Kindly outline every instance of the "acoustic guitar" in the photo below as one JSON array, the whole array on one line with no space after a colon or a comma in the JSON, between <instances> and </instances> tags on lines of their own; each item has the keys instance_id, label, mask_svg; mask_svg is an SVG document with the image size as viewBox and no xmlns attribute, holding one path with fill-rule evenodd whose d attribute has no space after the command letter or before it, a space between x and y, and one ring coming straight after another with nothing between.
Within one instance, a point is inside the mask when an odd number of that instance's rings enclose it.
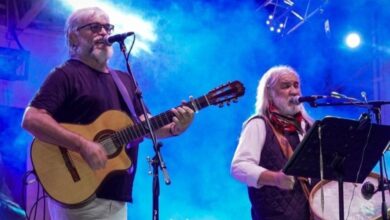
<instances>
[{"instance_id":1,"label":"acoustic guitar","mask_svg":"<svg viewBox=\"0 0 390 220\"><path fill-rule=\"evenodd\" d=\"M91 169L84 159L77 153L66 149L66 148L48 143L35 138L31 147L31 158L35 173L39 181L49 196L64 205L71 206L76 206L86 202L93 197L96 191L108 174L116 171L128 169L132 163L125 151L126 144L150 133L145 122L141 122L136 125L125 113L115 110L110 110L101 114L95 121L88 125L70 124L60 124L67 129L79 134L87 139L92 140L101 144L107 152L108 160L104 169L95 170ZM189 107L196 112L208 106L213 105L222 106L231 102L236 102L238 97L244 95L245 89L242 83L238 81L233 81L218 87L212 90L205 95L182 104ZM170 110L150 118L152 129L156 130L172 122L173 114Z\"/></svg>"}]
</instances>

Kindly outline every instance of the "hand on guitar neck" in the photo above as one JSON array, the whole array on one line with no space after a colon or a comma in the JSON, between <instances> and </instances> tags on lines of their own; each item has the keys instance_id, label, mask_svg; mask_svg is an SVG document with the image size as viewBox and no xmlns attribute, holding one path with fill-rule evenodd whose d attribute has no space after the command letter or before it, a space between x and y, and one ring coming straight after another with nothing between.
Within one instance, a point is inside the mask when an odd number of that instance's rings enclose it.
<instances>
[{"instance_id":1,"label":"hand on guitar neck","mask_svg":"<svg viewBox=\"0 0 390 220\"><path fill-rule=\"evenodd\" d=\"M184 132L189 126L192 123L194 115L194 111L190 108L184 105L187 101L182 101L183 107L173 108L171 110L175 115L172 120L174 124L171 126L169 126L170 131L169 129L171 135L175 136L180 134Z\"/></svg>"}]
</instances>

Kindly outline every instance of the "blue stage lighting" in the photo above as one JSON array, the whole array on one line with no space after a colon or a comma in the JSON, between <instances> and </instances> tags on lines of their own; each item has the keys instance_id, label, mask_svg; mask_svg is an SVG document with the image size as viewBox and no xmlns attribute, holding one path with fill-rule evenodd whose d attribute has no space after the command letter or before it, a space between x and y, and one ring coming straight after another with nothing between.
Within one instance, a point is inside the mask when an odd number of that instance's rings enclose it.
<instances>
[{"instance_id":1,"label":"blue stage lighting","mask_svg":"<svg viewBox=\"0 0 390 220\"><path fill-rule=\"evenodd\" d=\"M346 45L350 48L356 48L360 46L361 42L361 38L359 34L354 32L350 33L346 36L345 41Z\"/></svg>"}]
</instances>

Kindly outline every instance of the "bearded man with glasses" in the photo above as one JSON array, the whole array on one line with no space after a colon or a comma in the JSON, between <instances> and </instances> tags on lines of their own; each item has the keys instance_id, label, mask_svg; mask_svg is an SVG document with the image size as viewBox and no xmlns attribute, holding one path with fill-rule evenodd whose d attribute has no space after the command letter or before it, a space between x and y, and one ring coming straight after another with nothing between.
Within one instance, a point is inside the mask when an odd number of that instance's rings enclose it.
<instances>
[{"instance_id":1,"label":"bearded man with glasses","mask_svg":"<svg viewBox=\"0 0 390 220\"><path fill-rule=\"evenodd\" d=\"M108 60L113 56L113 48L105 43L104 38L113 32L114 27L110 22L107 14L99 8L91 7L78 10L71 14L66 23L66 37L69 50L70 59L50 73L39 90L26 109L23 119L22 126L39 140L58 148L71 172L67 175L77 176L77 166L73 171L71 166L75 161L64 159L71 153L76 153L93 172L104 169L108 163L108 154L102 144L89 139L62 124L91 125L104 113L110 110L118 110L124 112L134 123L138 120L142 121L146 118L141 109L140 103L136 100L134 92L135 88L131 87L130 76L122 71L109 69ZM99 186L93 195L81 203L70 207L60 201L51 199L49 201L51 219L75 220L96 219L122 220L127 219L127 209L126 202L132 202L132 188L137 162L138 145L143 139L127 143L125 152L132 161L131 167L127 170L110 173ZM156 130L155 134L160 138L179 135L186 130L193 120L194 112L185 105L171 110L174 115L172 122ZM127 88L135 113L132 114L118 90L113 78L114 72ZM79 181L84 181L75 179L75 184Z\"/></svg>"}]
</instances>

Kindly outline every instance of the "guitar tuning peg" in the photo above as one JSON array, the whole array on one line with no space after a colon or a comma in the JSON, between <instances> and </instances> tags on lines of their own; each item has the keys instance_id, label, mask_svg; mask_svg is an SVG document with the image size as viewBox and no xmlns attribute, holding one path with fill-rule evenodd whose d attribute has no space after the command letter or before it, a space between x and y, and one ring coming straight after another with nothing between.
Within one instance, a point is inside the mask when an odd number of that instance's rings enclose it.
<instances>
[{"instance_id":1,"label":"guitar tuning peg","mask_svg":"<svg viewBox=\"0 0 390 220\"><path fill-rule=\"evenodd\" d=\"M237 97L236 99L235 97L232 101L233 103L237 103L238 101Z\"/></svg>"},{"instance_id":2,"label":"guitar tuning peg","mask_svg":"<svg viewBox=\"0 0 390 220\"><path fill-rule=\"evenodd\" d=\"M222 108L224 104L223 103L219 103L221 104L218 104L218 107Z\"/></svg>"},{"instance_id":3,"label":"guitar tuning peg","mask_svg":"<svg viewBox=\"0 0 390 220\"><path fill-rule=\"evenodd\" d=\"M226 102L227 106L230 106L230 101L228 101Z\"/></svg>"}]
</instances>

